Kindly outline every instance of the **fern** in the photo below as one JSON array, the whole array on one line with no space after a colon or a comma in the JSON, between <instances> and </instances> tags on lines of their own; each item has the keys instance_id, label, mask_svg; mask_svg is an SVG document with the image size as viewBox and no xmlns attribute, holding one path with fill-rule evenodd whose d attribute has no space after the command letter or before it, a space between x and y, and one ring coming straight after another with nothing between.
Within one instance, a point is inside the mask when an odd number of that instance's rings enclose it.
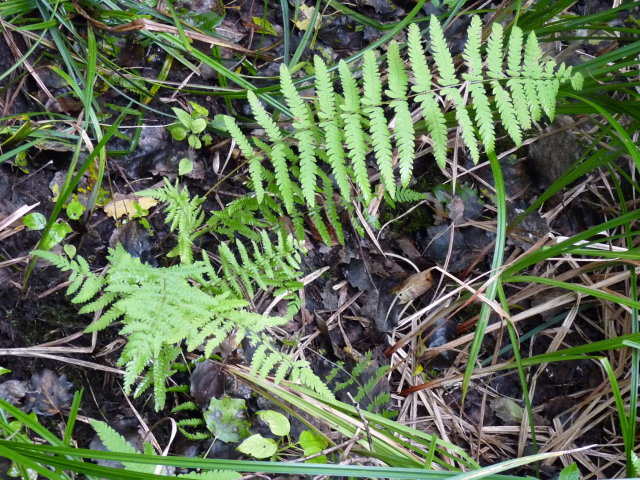
<instances>
[{"instance_id":1,"label":"fern","mask_svg":"<svg viewBox=\"0 0 640 480\"><path fill-rule=\"evenodd\" d=\"M197 196L191 198L186 187L180 189L176 180L175 186L165 180L165 187L160 189L151 189L138 192L138 195L151 197L163 202L167 202L165 222L170 225L170 231L178 231L178 245L167 255L170 257L179 256L182 263L192 263L193 259L192 246L195 239L202 233L198 231L204 221L204 213L200 205L204 202L204 199Z\"/></svg>"},{"instance_id":2,"label":"fern","mask_svg":"<svg viewBox=\"0 0 640 480\"><path fill-rule=\"evenodd\" d=\"M333 392L337 394L342 391L348 390L352 391L353 400L358 403L362 402L367 411L374 412L380 411L390 401L390 394L387 392L377 394L373 394L374 389L391 368L387 365L381 366L377 368L369 375L365 375L372 363L372 351L367 351L362 358L358 359L347 374L344 362L337 362L336 367L331 370L325 380L330 385L342 373L348 377L344 381L335 383L332 388ZM363 383L365 376L369 378Z\"/></svg>"},{"instance_id":3,"label":"fern","mask_svg":"<svg viewBox=\"0 0 640 480\"><path fill-rule=\"evenodd\" d=\"M366 204L371 199L371 188L369 184L366 162L367 145L365 133L362 127L362 122L360 96L359 89L353 76L347 65L344 61L340 61L338 67L344 98L343 102L341 106L343 112L341 116L344 122L345 138L352 166L355 183L357 184L360 190Z\"/></svg>"},{"instance_id":4,"label":"fern","mask_svg":"<svg viewBox=\"0 0 640 480\"><path fill-rule=\"evenodd\" d=\"M396 187L393 172L393 160L390 133L382 106L382 84L374 51L369 50L364 54L363 73L363 97L362 102L364 106L363 111L369 122L369 131L377 163L385 187L391 198L395 196Z\"/></svg>"},{"instance_id":5,"label":"fern","mask_svg":"<svg viewBox=\"0 0 640 480\"><path fill-rule=\"evenodd\" d=\"M338 80L342 95L337 95L327 67L319 57L314 57L315 77L315 100L304 100L296 91L287 67L281 67L281 88L293 116L293 135L285 136L251 91L248 96L256 121L265 131L268 142L255 138L252 142L241 136L235 125L228 129L249 161L252 182L257 183L270 175L259 159L269 157L275 171L275 186L288 214L299 221L298 204L310 209L309 215L325 243L332 240L331 230L322 222L327 220L338 231L335 214L323 216L317 208L319 191L328 194L322 172L330 169L344 206L353 201L353 189L360 193L358 198L365 206L373 199L370 168L375 160L381 182L391 201L396 197L398 186L408 187L415 157L415 123L424 120L435 159L441 168L446 164L448 141L446 114L452 111L462 140L475 162L480 158L480 144L487 152L495 149L496 125L499 121L516 145L521 145L524 131L544 114L553 120L557 94L561 83L570 81L574 89L581 89L582 77L564 66L544 59L535 34L530 33L524 45L522 29L512 27L505 49L504 29L498 24L494 24L487 42L482 44L482 22L476 15L472 19L462 57L464 62L463 72L458 73L440 24L435 16L431 16L429 24L429 49L432 54L428 60L419 29L415 24L409 27L407 39L408 68L396 42L390 42L387 53L388 73L386 83L380 74L375 52L369 50L364 56L360 83L344 61L338 62ZM394 173L394 162L399 167ZM412 116L413 107L419 107ZM257 200L263 202L266 195Z\"/></svg>"},{"instance_id":6,"label":"fern","mask_svg":"<svg viewBox=\"0 0 640 480\"><path fill-rule=\"evenodd\" d=\"M400 180L403 187L406 187L411 179L412 168L414 159L415 139L415 135L412 118L409 109L406 93L408 82L408 77L401 58L397 42L392 41L389 46L387 54L389 68L387 96L391 99L390 105L395 114L394 125L394 133L398 150L398 158L400 173Z\"/></svg>"},{"instance_id":7,"label":"fern","mask_svg":"<svg viewBox=\"0 0 640 480\"><path fill-rule=\"evenodd\" d=\"M282 196L282 200L289 214L294 212L293 203L293 187L289 173L286 158L286 151L283 139L277 126L253 92L248 91L248 99L257 121L264 129L272 143L272 147L266 152L274 167L276 180L279 189Z\"/></svg>"},{"instance_id":8,"label":"fern","mask_svg":"<svg viewBox=\"0 0 640 480\"><path fill-rule=\"evenodd\" d=\"M283 63L280 68L281 90L294 116L293 126L295 131L294 135L298 143L300 170L299 178L301 183L302 191L303 196L310 207L315 207L315 184L317 164L315 154L314 137L312 131L313 123L311 109L303 100L298 93L293 82L287 66Z\"/></svg>"},{"instance_id":9,"label":"fern","mask_svg":"<svg viewBox=\"0 0 640 480\"><path fill-rule=\"evenodd\" d=\"M331 394L318 378L313 376L310 365L292 361L277 350L266 333L268 329L289 321L290 317L269 317L248 310L252 300L260 292L273 289L275 295L284 295L289 302L289 314L294 315L300 303L293 293L302 286L298 281L302 247L292 236L276 232L274 241L263 229L248 245L237 240L232 244L221 243L217 252L221 262L221 275L215 270L205 251L201 260L194 260L191 255L181 253L182 263L167 267L155 268L130 255L120 244L110 251L108 257L110 267L105 279L90 271L86 261L80 257L67 258L47 252L33 252L63 270L70 270L72 281L69 292L74 303L85 303L79 313L90 313L102 308L106 309L100 319L87 328L88 332L104 329L117 320L123 325L119 333L128 339L118 361L119 366L125 366L124 387L128 394L136 384L134 396L140 396L148 387L153 387L156 410L163 409L166 398L166 380L174 371L172 366L182 354L182 344L189 353L201 348L207 358L226 339L235 334L237 343L246 338L252 344L265 346L268 355L277 355L277 362L265 362L263 368L254 365L256 371L263 375L269 374L276 364L279 378L287 374L322 394ZM203 221L199 199L189 199L186 190L168 184L158 191L145 192L151 196L168 201L166 222L178 229L178 238L190 239ZM310 375L298 372L302 368L307 369ZM191 253L191 245L187 246L183 251Z\"/></svg>"},{"instance_id":10,"label":"fern","mask_svg":"<svg viewBox=\"0 0 640 480\"><path fill-rule=\"evenodd\" d=\"M333 83L326 66L319 56L314 56L314 62L316 73L316 81L315 85L318 93L318 101L319 105L318 116L320 120L320 126L324 133L326 140L327 161L331 166L337 184L344 200L348 201L350 197L350 188L343 146L343 137L341 129L341 123L337 114Z\"/></svg>"}]
</instances>

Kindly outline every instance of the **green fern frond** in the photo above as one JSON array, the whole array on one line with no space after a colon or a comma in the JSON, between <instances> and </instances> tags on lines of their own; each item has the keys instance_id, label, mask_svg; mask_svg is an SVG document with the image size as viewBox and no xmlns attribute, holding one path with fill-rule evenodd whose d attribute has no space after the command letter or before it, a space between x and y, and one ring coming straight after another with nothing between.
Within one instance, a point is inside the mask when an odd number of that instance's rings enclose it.
<instances>
[{"instance_id":1,"label":"green fern frond","mask_svg":"<svg viewBox=\"0 0 640 480\"><path fill-rule=\"evenodd\" d=\"M272 147L266 148L266 144L256 142L256 144L264 150L271 162L274 168L276 178L276 182L282 196L282 200L288 213L294 213L293 200L293 187L287 164L284 141L277 126L270 116L266 111L255 94L249 90L247 97L256 120L265 131L271 142Z\"/></svg>"},{"instance_id":2,"label":"green fern frond","mask_svg":"<svg viewBox=\"0 0 640 480\"><path fill-rule=\"evenodd\" d=\"M300 165L300 180L303 196L308 205L313 208L316 204L315 197L316 175L317 163L315 153L314 135L311 130L314 124L309 106L302 99L294 85L289 71L286 65L282 64L280 70L281 91L285 98L294 116L293 121L293 126L295 130L294 135L298 142L298 146Z\"/></svg>"},{"instance_id":3,"label":"green fern frond","mask_svg":"<svg viewBox=\"0 0 640 480\"><path fill-rule=\"evenodd\" d=\"M400 178L402 186L406 187L411 179L412 168L415 155L415 134L413 122L407 101L406 93L408 82L408 78L400 55L398 42L393 41L389 44L387 55L389 69L388 82L389 87L385 93L391 100L390 105L394 112L393 128L395 140L398 150L398 163L400 171Z\"/></svg>"},{"instance_id":4,"label":"green fern frond","mask_svg":"<svg viewBox=\"0 0 640 480\"><path fill-rule=\"evenodd\" d=\"M362 125L360 98L360 94L356 82L347 65L343 60L339 64L339 72L341 83L343 89L344 101L341 107L343 111L340 117L344 120L345 138L356 184L360 190L365 204L368 204L371 198L371 190L366 163L366 158L367 148L366 137Z\"/></svg>"},{"instance_id":5,"label":"green fern frond","mask_svg":"<svg viewBox=\"0 0 640 480\"><path fill-rule=\"evenodd\" d=\"M369 132L381 178L386 190L393 199L395 195L396 187L393 171L393 156L389 130L382 106L382 82L379 73L375 54L371 49L364 53L363 74L363 97L362 102L365 106L363 110L369 122Z\"/></svg>"},{"instance_id":6,"label":"green fern frond","mask_svg":"<svg viewBox=\"0 0 640 480\"><path fill-rule=\"evenodd\" d=\"M269 142L253 142L274 164L278 191L299 235L303 236L302 213L295 212L296 205L316 206L318 191L327 194L326 185L318 179L325 164L330 165L337 188L345 202L350 199L350 182L361 192L359 200L366 205L372 197L367 157L375 158L380 181L391 198L395 196L397 187L393 172L394 160L399 165L401 185L406 186L411 178L415 149L414 125L424 119L436 161L441 168L446 165L448 140L445 116L452 109L464 144L476 163L480 157L478 139L487 152L495 149L495 122L499 119L510 137L519 145L524 131L544 113L551 119L555 113L555 104L560 84L569 80L575 88L581 87L582 77L564 66L556 67L553 61L542 61L542 53L534 34L529 35L524 46L522 29L513 27L505 50L503 27L495 22L487 42L483 61L482 22L478 16L472 17L463 54L466 70L458 75L442 28L436 17L431 15L429 48L434 55L427 61L419 27L411 24L407 36L409 68L405 67L398 43L390 42L387 53L388 73L386 81L379 73L375 51L367 51L364 57L361 88L343 60L338 66L342 94L337 96L326 65L321 59L315 58L318 127L314 123L313 103L297 94L287 68L282 66L282 90L293 114L293 136L284 137L253 94L248 94L258 122L265 129ZM320 211L312 208L309 214L325 241L332 237L329 226L336 228L334 213L326 226ZM412 103L406 92L410 75L412 80L411 89L420 108L411 116ZM262 169L263 180L268 178L271 172ZM266 180L265 192L274 191ZM355 231L364 231L356 222ZM432 78L433 72L439 73L435 82ZM381 93L389 100L385 105Z\"/></svg>"},{"instance_id":7,"label":"green fern frond","mask_svg":"<svg viewBox=\"0 0 640 480\"><path fill-rule=\"evenodd\" d=\"M318 56L314 56L314 62L316 79L315 83L319 105L318 116L320 120L320 126L324 132L326 141L327 161L331 166L333 173L342 196L345 201L349 201L351 186L349 182L343 146L343 137L336 108L335 95L332 80L329 74L325 63Z\"/></svg>"},{"instance_id":8,"label":"green fern frond","mask_svg":"<svg viewBox=\"0 0 640 480\"><path fill-rule=\"evenodd\" d=\"M523 38L523 32L519 27L514 25L511 30L511 31L508 43L507 70L507 74L511 77L519 77L521 73Z\"/></svg>"},{"instance_id":9,"label":"green fern frond","mask_svg":"<svg viewBox=\"0 0 640 480\"><path fill-rule=\"evenodd\" d=\"M490 34L486 48L486 64L489 77L493 79L499 79L504 78L502 65L503 47L503 27L498 22L494 22L491 34Z\"/></svg>"},{"instance_id":10,"label":"green fern frond","mask_svg":"<svg viewBox=\"0 0 640 480\"><path fill-rule=\"evenodd\" d=\"M139 191L136 195L147 196L167 203L165 210L165 223L170 226L170 231L178 233L178 246L167 255L170 257L179 256L182 263L193 263L192 244L199 234L198 230L204 222L204 213L201 206L205 199L197 196L190 197L187 187L179 188L176 180L175 186L165 179L165 184L162 188Z\"/></svg>"},{"instance_id":11,"label":"green fern frond","mask_svg":"<svg viewBox=\"0 0 640 480\"><path fill-rule=\"evenodd\" d=\"M496 105L505 129L516 145L520 145L522 141L522 133L516 116L516 112L512 104L511 99L507 91L496 81L492 81L491 86L494 94Z\"/></svg>"},{"instance_id":12,"label":"green fern frond","mask_svg":"<svg viewBox=\"0 0 640 480\"><path fill-rule=\"evenodd\" d=\"M415 100L419 103L422 110L422 116L425 120L429 133L431 136L434 155L437 163L441 168L445 167L446 162L447 142L447 130L444 115L438 104L435 96L432 91L433 87L431 81L431 73L425 56L419 27L415 23L409 26L408 39L408 54L416 85L412 86L412 90L418 94Z\"/></svg>"},{"instance_id":13,"label":"green fern frond","mask_svg":"<svg viewBox=\"0 0 640 480\"><path fill-rule=\"evenodd\" d=\"M234 139L240 150L249 163L249 171L251 178L253 190L255 191L259 203L262 202L264 195L262 167L261 163L264 157L256 152L250 142L242 132L233 118L225 115L223 118L225 125L228 131Z\"/></svg>"},{"instance_id":14,"label":"green fern frond","mask_svg":"<svg viewBox=\"0 0 640 480\"><path fill-rule=\"evenodd\" d=\"M451 54L446 42L442 28L436 16L431 14L429 27L430 35L430 47L433 54L435 64L440 75L438 83L444 87L456 85L458 82L455 72L455 68Z\"/></svg>"},{"instance_id":15,"label":"green fern frond","mask_svg":"<svg viewBox=\"0 0 640 480\"><path fill-rule=\"evenodd\" d=\"M458 90L450 87L442 89L442 94L454 105L456 118L461 134L462 140L467 147L473 160L477 163L480 157L476 136L475 136L473 123L468 113L463 99Z\"/></svg>"},{"instance_id":16,"label":"green fern frond","mask_svg":"<svg viewBox=\"0 0 640 480\"><path fill-rule=\"evenodd\" d=\"M482 70L483 70L480 50L482 31L482 23L479 17L474 14L468 32L468 39L462 54L468 68L468 72L462 76L469 83L467 88L471 96L473 106L475 113L475 121L479 131L480 137L482 143L488 151L493 151L495 144L495 133L493 117L489 100L486 93L483 81Z\"/></svg>"},{"instance_id":17,"label":"green fern frond","mask_svg":"<svg viewBox=\"0 0 640 480\"><path fill-rule=\"evenodd\" d=\"M523 76L527 79L524 83L524 88L529 106L530 114L534 121L539 121L541 117L541 109L538 97L537 80L541 78L542 74L542 69L539 63L542 53L535 35L531 32L527 38L524 54L523 71Z\"/></svg>"},{"instance_id":18,"label":"green fern frond","mask_svg":"<svg viewBox=\"0 0 640 480\"><path fill-rule=\"evenodd\" d=\"M407 39L408 55L415 82L411 89L417 93L431 92L433 88L431 83L432 79L431 74L424 51L424 47L422 43L422 36L419 27L414 23L409 26Z\"/></svg>"}]
</instances>

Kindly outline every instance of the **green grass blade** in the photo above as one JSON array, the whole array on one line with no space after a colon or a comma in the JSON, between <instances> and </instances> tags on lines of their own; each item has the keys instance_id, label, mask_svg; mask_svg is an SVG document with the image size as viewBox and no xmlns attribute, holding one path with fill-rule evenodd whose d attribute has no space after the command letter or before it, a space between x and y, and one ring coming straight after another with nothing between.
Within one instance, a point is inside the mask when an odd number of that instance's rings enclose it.
<instances>
[{"instance_id":1,"label":"green grass blade","mask_svg":"<svg viewBox=\"0 0 640 480\"><path fill-rule=\"evenodd\" d=\"M499 270L502 266L506 241L507 214L506 209L506 196L502 169L494 152L487 152L492 170L496 192L497 224L496 241L492 263L491 271L493 272L489 285L487 286L485 295L488 301L492 302L496 295L498 288L498 282L502 281L499 275ZM487 302L483 302L476 328L474 338L470 347L468 362L464 374L462 386L463 394L463 402L466 395L471 377L484 339L484 335L488 324L491 312L491 306Z\"/></svg>"}]
</instances>

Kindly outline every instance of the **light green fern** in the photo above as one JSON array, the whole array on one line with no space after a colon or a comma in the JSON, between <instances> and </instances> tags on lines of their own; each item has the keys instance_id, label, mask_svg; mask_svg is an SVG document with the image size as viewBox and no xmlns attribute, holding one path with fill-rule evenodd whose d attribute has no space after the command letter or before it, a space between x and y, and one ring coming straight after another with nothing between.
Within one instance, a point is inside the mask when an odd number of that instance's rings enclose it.
<instances>
[{"instance_id":1,"label":"light green fern","mask_svg":"<svg viewBox=\"0 0 640 480\"><path fill-rule=\"evenodd\" d=\"M166 397L166 380L173 372L173 365L182 354L182 345L189 353L200 349L207 358L225 340L234 335L238 343L244 340L264 348L271 361L254 365L254 370L266 376L273 370L277 378L290 377L325 395L331 395L320 379L314 376L308 362L292 360L278 351L267 332L270 328L286 323L299 308L299 300L293 293L302 285L298 282L302 245L291 236L276 231L274 240L263 230L247 244L238 241L220 244L218 251L222 271L216 270L204 251L201 260L193 260L192 245L187 243L203 222L199 199L190 199L186 191L168 184L159 191L148 191L144 193L168 201L166 222L177 227L181 263L172 266L155 268L130 255L120 244L108 252L109 270L104 278L90 271L87 261L71 252L69 258L44 251L33 252L64 271L71 271L71 284L68 290L73 302L84 304L79 313L91 313L104 308L102 316L86 329L91 332L103 329L118 320L122 326L119 333L128 339L117 363L125 367L124 386L128 393L135 384L135 397L153 385L156 410L163 409ZM288 315L284 317L267 316L252 312L249 308L254 297L265 290L273 291L274 295L283 295L288 302Z\"/></svg>"}]
</instances>

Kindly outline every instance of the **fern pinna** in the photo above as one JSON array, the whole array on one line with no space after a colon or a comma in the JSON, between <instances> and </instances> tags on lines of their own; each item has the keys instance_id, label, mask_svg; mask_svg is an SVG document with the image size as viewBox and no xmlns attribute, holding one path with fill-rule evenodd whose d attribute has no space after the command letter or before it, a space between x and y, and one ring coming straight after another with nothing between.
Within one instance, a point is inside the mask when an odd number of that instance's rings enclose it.
<instances>
[{"instance_id":1,"label":"fern pinna","mask_svg":"<svg viewBox=\"0 0 640 480\"><path fill-rule=\"evenodd\" d=\"M409 27L407 39L408 69L401 56L399 43L393 41L387 46L387 79L382 78L374 51L365 52L362 68L362 80L360 85L344 61L338 63L338 77L341 93L337 93L327 67L322 59L315 57L315 98L304 100L297 91L287 66L282 65L280 71L281 91L293 115L293 134L283 132L252 91L247 94L257 123L265 130L267 142L246 137L232 118L225 117L226 127L248 161L252 184L259 202L264 198L267 173L273 171L278 194L290 215L302 204L317 213L318 199L327 188L322 182L322 172L330 172L344 205L353 202L353 185L359 198L366 206L372 197L368 159L375 159L381 182L390 198L395 199L397 189L407 187L411 178L416 144L414 126L420 120L424 120L435 159L440 167L445 167L448 149L447 114L451 109L462 140L475 161L479 161L481 144L487 152L495 150L497 120L517 146L522 142L523 132L544 114L553 121L559 84L570 80L575 89L581 89L582 77L552 60L544 60L535 34L531 32L524 43L523 31L515 25L511 30L506 49L506 69L503 65L505 50L502 27L495 23L486 45L482 44L482 23L478 16L472 17L463 54L464 72L458 75L439 20L432 15L429 28L429 48L432 60L430 67L420 29L414 24Z\"/></svg>"},{"instance_id":2,"label":"fern pinna","mask_svg":"<svg viewBox=\"0 0 640 480\"><path fill-rule=\"evenodd\" d=\"M91 271L86 261L69 248L67 257L40 250L33 252L64 271L71 271L71 283L67 291L74 303L84 304L79 313L90 313L105 309L99 319L87 328L88 332L100 330L119 320L122 325L120 333L128 339L118 363L126 369L124 384L127 393L137 384L134 395L139 396L148 386L153 386L156 410L164 407L166 396L166 380L173 373L172 366L181 356L183 346L190 352L202 349L204 357L209 357L222 342L233 335L237 344L245 339L258 349L252 360L253 371L263 376L273 372L277 380L288 376L327 396L333 395L314 373L306 360L293 360L274 346L268 334L268 329L288 322L299 307L299 300L294 293L302 286L298 281L302 247L292 236L278 233L274 242L263 229L256 240L251 240L248 246L237 240L233 245L223 243L217 248L222 270L218 273L204 251L201 260L194 260L190 252L186 253L186 243L178 248L182 262L173 266L156 268L131 255L120 245L110 251L108 257L110 267L104 278ZM188 194L168 184L156 197L169 200L166 221L179 229L178 237L188 241L202 222L198 201L190 201ZM266 316L249 310L252 301L259 291L271 290L288 300L288 315L284 317Z\"/></svg>"}]
</instances>

